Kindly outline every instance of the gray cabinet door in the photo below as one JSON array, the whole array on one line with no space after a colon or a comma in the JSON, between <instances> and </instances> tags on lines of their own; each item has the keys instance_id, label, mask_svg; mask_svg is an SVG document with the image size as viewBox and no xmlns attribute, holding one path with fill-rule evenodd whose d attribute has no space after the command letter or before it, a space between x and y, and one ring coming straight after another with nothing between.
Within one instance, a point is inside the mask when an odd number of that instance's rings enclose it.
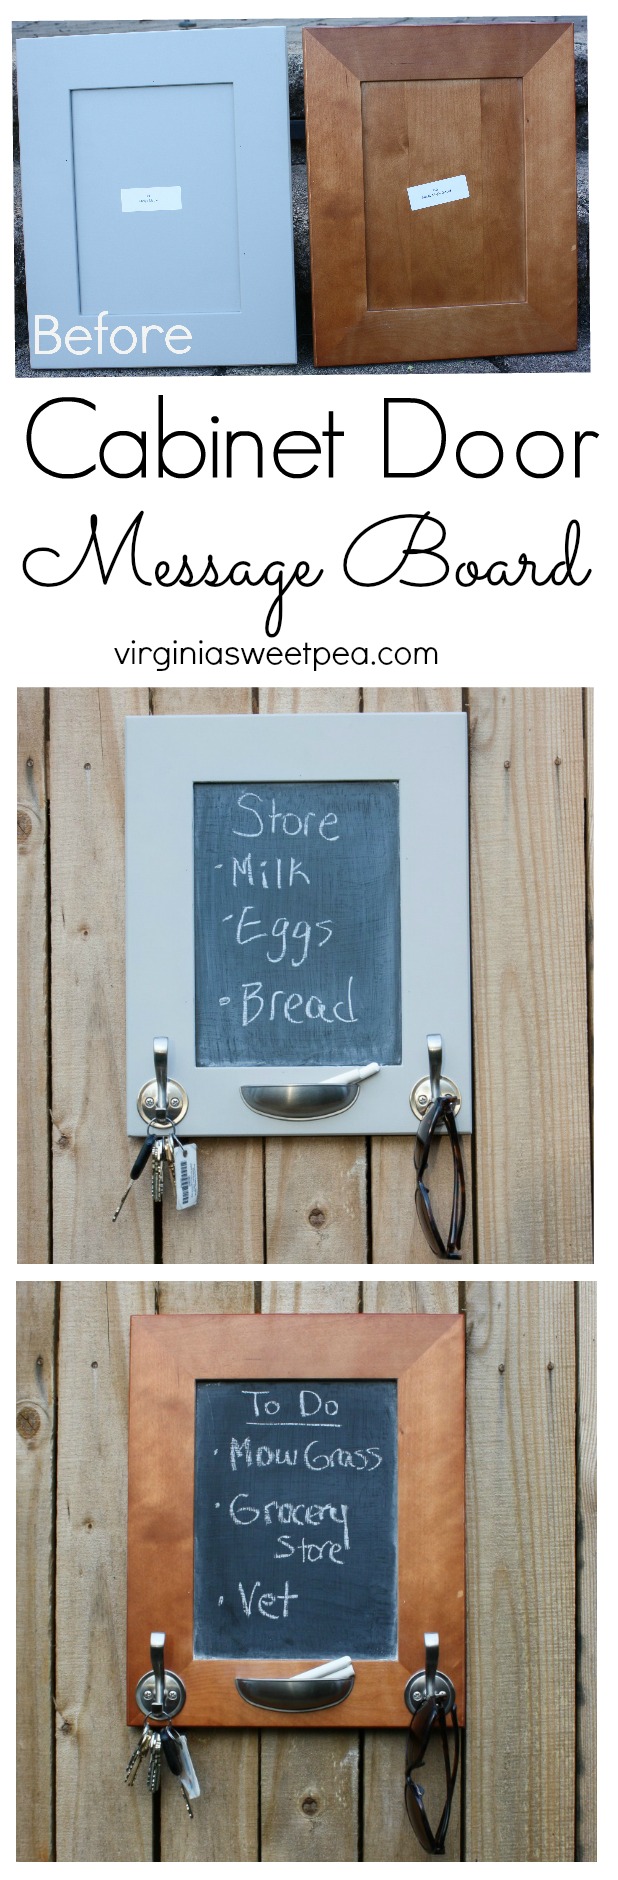
<instances>
[{"instance_id":1,"label":"gray cabinet door","mask_svg":"<svg viewBox=\"0 0 618 1880\"><path fill-rule=\"evenodd\" d=\"M296 359L287 68L284 26L55 37L18 41L19 114L31 363L42 370L262 364L292 362Z\"/></svg>"},{"instance_id":2,"label":"gray cabinet door","mask_svg":"<svg viewBox=\"0 0 618 1880\"><path fill-rule=\"evenodd\" d=\"M463 713L413 714L135 717L126 720L127 1130L139 1134L136 1094L153 1073L153 1038L169 1038L169 1073L188 1091L190 1132L220 1136L414 1133L418 1126L409 1102L412 1087L428 1073L427 1034L442 1034L444 1072L461 1090L460 1130L472 1130L468 853L467 719ZM344 1084L368 1058L376 1065L349 1109L306 1115L248 1107L242 1089ZM161 802L161 777L173 778L173 792Z\"/></svg>"}]
</instances>

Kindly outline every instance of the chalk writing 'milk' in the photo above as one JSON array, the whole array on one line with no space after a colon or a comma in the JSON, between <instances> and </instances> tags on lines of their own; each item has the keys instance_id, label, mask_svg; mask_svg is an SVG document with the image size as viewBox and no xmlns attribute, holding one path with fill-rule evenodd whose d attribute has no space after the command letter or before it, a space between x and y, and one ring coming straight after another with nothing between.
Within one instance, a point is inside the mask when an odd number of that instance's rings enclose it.
<instances>
[{"instance_id":1,"label":"chalk writing 'milk'","mask_svg":"<svg viewBox=\"0 0 618 1880\"><path fill-rule=\"evenodd\" d=\"M397 1647L397 1386L390 1380L313 1382L198 1382L196 1412L194 1644L197 1657L282 1658L326 1657L347 1651L362 1657L394 1657Z\"/></svg>"},{"instance_id":2,"label":"chalk writing 'milk'","mask_svg":"<svg viewBox=\"0 0 618 1880\"><path fill-rule=\"evenodd\" d=\"M201 1065L335 1065L401 1062L399 835L399 790L395 782L312 783L198 784L194 785L195 942L196 978L196 1062Z\"/></svg>"}]
</instances>

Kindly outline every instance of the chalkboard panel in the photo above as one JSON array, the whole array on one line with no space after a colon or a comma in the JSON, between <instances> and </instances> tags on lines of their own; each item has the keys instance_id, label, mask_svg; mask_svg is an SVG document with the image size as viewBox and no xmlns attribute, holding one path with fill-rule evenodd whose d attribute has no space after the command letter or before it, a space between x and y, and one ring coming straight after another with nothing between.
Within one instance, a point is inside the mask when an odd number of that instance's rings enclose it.
<instances>
[{"instance_id":1,"label":"chalkboard panel","mask_svg":"<svg viewBox=\"0 0 618 1880\"><path fill-rule=\"evenodd\" d=\"M362 1659L392 1659L397 1657L397 1382L392 1380L196 1381L194 1595L194 1653L196 1658L319 1659L347 1652Z\"/></svg>"},{"instance_id":2,"label":"chalkboard panel","mask_svg":"<svg viewBox=\"0 0 618 1880\"><path fill-rule=\"evenodd\" d=\"M401 970L399 848L399 787L395 781L329 782L194 785L194 884L196 1007L196 1062L198 1066L316 1065L394 1064L401 1063Z\"/></svg>"}]
</instances>

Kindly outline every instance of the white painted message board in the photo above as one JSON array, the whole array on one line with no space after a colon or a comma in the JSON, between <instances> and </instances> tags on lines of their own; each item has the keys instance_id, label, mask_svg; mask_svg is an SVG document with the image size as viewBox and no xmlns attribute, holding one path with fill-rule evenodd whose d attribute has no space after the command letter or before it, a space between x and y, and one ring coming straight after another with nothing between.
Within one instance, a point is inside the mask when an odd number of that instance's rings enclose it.
<instances>
[{"instance_id":1,"label":"white painted message board","mask_svg":"<svg viewBox=\"0 0 618 1880\"><path fill-rule=\"evenodd\" d=\"M472 1128L469 931L467 730L466 714L417 713L284 717L139 717L126 720L127 1095L127 1133L144 1133L136 1108L137 1093L153 1073L153 1039L169 1038L168 1075L183 1084L190 1102L185 1132L207 1135L409 1133L418 1127L409 1102L413 1086L428 1073L427 1035L442 1035L444 1072L461 1090L460 1129ZM327 1092L350 1084L355 1100L334 1114Z\"/></svg>"},{"instance_id":2,"label":"white painted message board","mask_svg":"<svg viewBox=\"0 0 618 1880\"><path fill-rule=\"evenodd\" d=\"M20 141L31 364L41 370L284 363L296 360L289 109L285 27L277 25L203 30L54 36L17 41Z\"/></svg>"}]
</instances>

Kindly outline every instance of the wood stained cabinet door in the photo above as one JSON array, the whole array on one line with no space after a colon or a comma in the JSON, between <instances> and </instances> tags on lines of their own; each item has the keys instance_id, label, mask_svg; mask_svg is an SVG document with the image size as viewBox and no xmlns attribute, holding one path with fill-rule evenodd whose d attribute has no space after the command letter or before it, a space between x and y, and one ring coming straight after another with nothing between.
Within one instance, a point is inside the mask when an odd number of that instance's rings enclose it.
<instances>
[{"instance_id":1,"label":"wood stained cabinet door","mask_svg":"<svg viewBox=\"0 0 618 1880\"><path fill-rule=\"evenodd\" d=\"M306 29L304 45L315 364L324 366L457 358L573 349L577 338L577 259L573 27L551 24L436 25Z\"/></svg>"}]
</instances>

